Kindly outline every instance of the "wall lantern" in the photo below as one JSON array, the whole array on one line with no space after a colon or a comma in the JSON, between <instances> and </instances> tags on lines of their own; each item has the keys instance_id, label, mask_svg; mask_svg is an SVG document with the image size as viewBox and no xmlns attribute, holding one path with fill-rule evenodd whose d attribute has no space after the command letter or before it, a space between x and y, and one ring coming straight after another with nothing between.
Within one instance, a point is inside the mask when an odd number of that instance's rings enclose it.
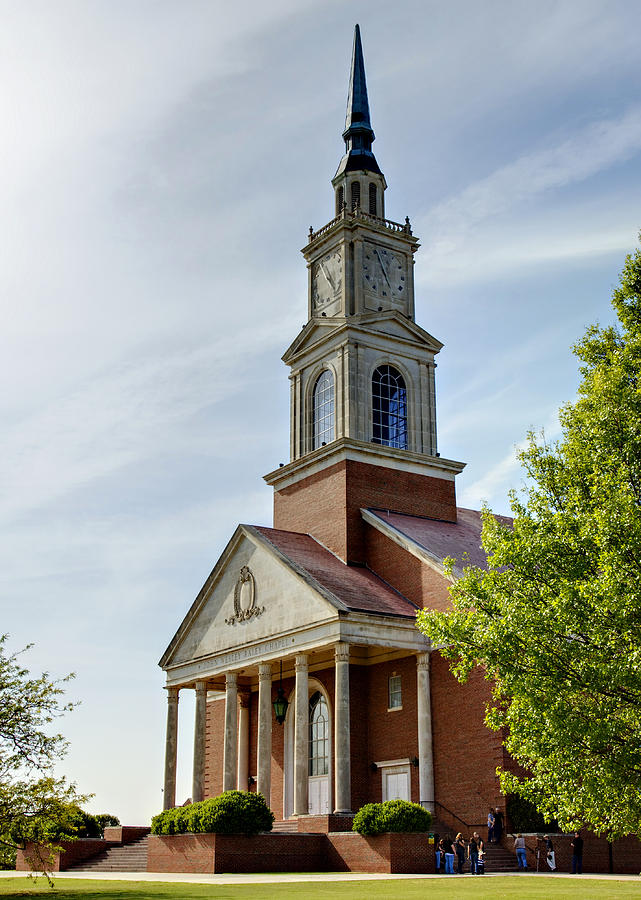
<instances>
[{"instance_id":1,"label":"wall lantern","mask_svg":"<svg viewBox=\"0 0 641 900\"><path fill-rule=\"evenodd\" d=\"M289 703L285 697L282 685L282 659L280 665L280 683L277 692L277 697L273 702L274 715L277 723L281 725L284 723L286 716Z\"/></svg>"},{"instance_id":2,"label":"wall lantern","mask_svg":"<svg viewBox=\"0 0 641 900\"><path fill-rule=\"evenodd\" d=\"M419 766L419 761L418 757L415 756L411 761L412 766L416 768L420 767Z\"/></svg>"}]
</instances>

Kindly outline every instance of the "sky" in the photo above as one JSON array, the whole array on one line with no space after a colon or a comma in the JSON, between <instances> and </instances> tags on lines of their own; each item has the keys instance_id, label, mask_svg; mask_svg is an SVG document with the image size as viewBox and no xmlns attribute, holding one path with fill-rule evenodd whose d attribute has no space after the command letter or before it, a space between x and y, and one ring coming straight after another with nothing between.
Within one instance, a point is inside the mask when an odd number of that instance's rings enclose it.
<instances>
[{"instance_id":1,"label":"sky","mask_svg":"<svg viewBox=\"0 0 641 900\"><path fill-rule=\"evenodd\" d=\"M300 254L310 225L319 228L334 215L331 180L340 159L353 29L360 22L377 159L387 178L386 214L397 222L409 217L422 246L416 257L416 320L444 343L436 372L440 455L468 463L457 481L459 505L508 512L508 490L523 485L515 451L531 428L558 437L557 409L577 393L577 363L570 348L591 322L611 322L610 295L641 227L641 55L637 44L641 14L638 2L486 0L366 0L181 1L33 0L23 3L0 1L1 190L0 341L0 569L2 624L12 650L35 643L23 660L34 672L77 673L67 693L81 704L59 724L71 746L59 770L95 796L87 808L118 815L125 824L144 824L161 808L166 704L159 659L239 521L271 525L271 492L261 477L289 459L288 373L280 357L307 317L307 270ZM177 801L190 796L194 699L182 692Z\"/></svg>"}]
</instances>

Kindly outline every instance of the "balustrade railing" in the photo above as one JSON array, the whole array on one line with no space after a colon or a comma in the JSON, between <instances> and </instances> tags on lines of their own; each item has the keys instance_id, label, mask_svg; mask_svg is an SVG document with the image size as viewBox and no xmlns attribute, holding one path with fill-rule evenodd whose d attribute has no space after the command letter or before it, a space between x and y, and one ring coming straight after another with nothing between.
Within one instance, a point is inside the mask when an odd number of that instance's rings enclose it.
<instances>
[{"instance_id":1,"label":"balustrade railing","mask_svg":"<svg viewBox=\"0 0 641 900\"><path fill-rule=\"evenodd\" d=\"M312 242L332 229L337 223L347 220L360 220L368 222L396 233L403 233L408 235L412 235L410 220L407 216L404 224L382 218L367 212L358 207L353 210L349 210L345 205L341 212L329 222L321 228L315 231L310 225L308 241Z\"/></svg>"}]
</instances>

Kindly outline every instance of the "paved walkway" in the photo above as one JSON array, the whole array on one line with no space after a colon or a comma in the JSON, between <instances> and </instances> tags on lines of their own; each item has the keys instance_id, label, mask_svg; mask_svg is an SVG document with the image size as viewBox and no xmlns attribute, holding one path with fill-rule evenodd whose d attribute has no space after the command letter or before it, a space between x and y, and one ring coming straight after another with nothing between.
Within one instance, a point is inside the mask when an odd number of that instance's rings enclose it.
<instances>
[{"instance_id":1,"label":"paved walkway","mask_svg":"<svg viewBox=\"0 0 641 900\"><path fill-rule=\"evenodd\" d=\"M60 872L51 874L56 879L157 882L176 883L190 883L218 885L316 882L356 882L386 880L453 878L458 876L409 874L337 873L286 873L222 874L218 875L169 873L150 873L146 872L132 873L100 873ZM578 876L567 873L529 872L525 873L488 873L483 878L528 877L555 879L562 878L616 881L632 881L641 882L641 875L631 875L585 874ZM0 878L26 877L26 872L0 871Z\"/></svg>"}]
</instances>

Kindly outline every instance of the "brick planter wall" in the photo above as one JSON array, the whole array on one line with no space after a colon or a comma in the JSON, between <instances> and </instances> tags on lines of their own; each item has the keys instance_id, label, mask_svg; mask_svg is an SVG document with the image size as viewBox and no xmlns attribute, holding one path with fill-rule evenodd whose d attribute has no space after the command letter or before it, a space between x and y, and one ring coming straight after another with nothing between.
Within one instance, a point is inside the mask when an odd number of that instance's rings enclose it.
<instances>
[{"instance_id":1,"label":"brick planter wall","mask_svg":"<svg viewBox=\"0 0 641 900\"><path fill-rule=\"evenodd\" d=\"M430 845L426 834L387 834L369 838L349 831L312 834L262 834L254 836L201 834L170 835L150 835L147 871L156 873L171 872L204 874L229 872L348 871L379 873L434 873L434 846Z\"/></svg>"},{"instance_id":2,"label":"brick planter wall","mask_svg":"<svg viewBox=\"0 0 641 900\"><path fill-rule=\"evenodd\" d=\"M332 833L328 835L329 846L328 861L330 870L390 874L435 873L434 845L429 844L427 835L423 833L397 834L391 833L375 836L366 836L353 833Z\"/></svg>"},{"instance_id":3,"label":"brick planter wall","mask_svg":"<svg viewBox=\"0 0 641 900\"><path fill-rule=\"evenodd\" d=\"M208 873L245 872L325 871L326 867L325 836L321 834L263 834L254 836L202 834L185 834L181 835L151 835L149 839L148 862L147 871L156 873L171 872L204 874Z\"/></svg>"},{"instance_id":4,"label":"brick planter wall","mask_svg":"<svg viewBox=\"0 0 641 900\"><path fill-rule=\"evenodd\" d=\"M117 842L95 838L87 838L68 842L58 842L63 851L55 852L51 860L46 854L44 857L46 870L51 872L64 871L76 862L92 858L117 843ZM16 859L16 871L42 871L37 845L27 844L24 851L18 849Z\"/></svg>"}]
</instances>

